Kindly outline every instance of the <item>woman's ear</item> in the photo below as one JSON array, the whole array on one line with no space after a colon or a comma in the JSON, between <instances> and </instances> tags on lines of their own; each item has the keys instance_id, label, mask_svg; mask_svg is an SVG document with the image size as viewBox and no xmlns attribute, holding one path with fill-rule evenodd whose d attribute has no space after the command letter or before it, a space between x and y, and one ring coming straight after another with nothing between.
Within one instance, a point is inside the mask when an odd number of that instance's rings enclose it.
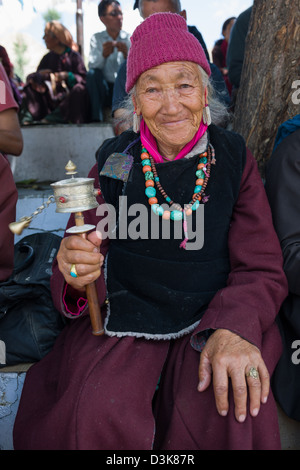
<instances>
[{"instance_id":1,"label":"woman's ear","mask_svg":"<svg viewBox=\"0 0 300 470\"><path fill-rule=\"evenodd\" d=\"M139 116L141 115L141 111L137 103L137 101L135 95L132 95L132 100L134 108L134 112Z\"/></svg>"},{"instance_id":2,"label":"woman's ear","mask_svg":"<svg viewBox=\"0 0 300 470\"><path fill-rule=\"evenodd\" d=\"M208 103L207 97L208 95L208 90L206 86L204 92L205 100L205 104L207 107Z\"/></svg>"},{"instance_id":3,"label":"woman's ear","mask_svg":"<svg viewBox=\"0 0 300 470\"><path fill-rule=\"evenodd\" d=\"M187 22L187 15L186 10L183 10L179 13L181 17L182 16Z\"/></svg>"}]
</instances>

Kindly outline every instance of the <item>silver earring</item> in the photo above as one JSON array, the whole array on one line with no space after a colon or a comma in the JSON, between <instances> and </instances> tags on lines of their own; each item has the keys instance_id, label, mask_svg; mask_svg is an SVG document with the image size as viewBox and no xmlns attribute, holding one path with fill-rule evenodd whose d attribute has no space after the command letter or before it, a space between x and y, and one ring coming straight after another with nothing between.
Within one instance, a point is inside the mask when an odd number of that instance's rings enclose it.
<instances>
[{"instance_id":1,"label":"silver earring","mask_svg":"<svg viewBox=\"0 0 300 470\"><path fill-rule=\"evenodd\" d=\"M137 133L140 131L140 123L141 119L140 116L138 116L136 112L134 112L133 119L133 130L136 134Z\"/></svg>"},{"instance_id":2,"label":"silver earring","mask_svg":"<svg viewBox=\"0 0 300 470\"><path fill-rule=\"evenodd\" d=\"M211 120L211 115L209 106L208 105L203 108L203 123L208 126L210 125L212 121Z\"/></svg>"}]
</instances>

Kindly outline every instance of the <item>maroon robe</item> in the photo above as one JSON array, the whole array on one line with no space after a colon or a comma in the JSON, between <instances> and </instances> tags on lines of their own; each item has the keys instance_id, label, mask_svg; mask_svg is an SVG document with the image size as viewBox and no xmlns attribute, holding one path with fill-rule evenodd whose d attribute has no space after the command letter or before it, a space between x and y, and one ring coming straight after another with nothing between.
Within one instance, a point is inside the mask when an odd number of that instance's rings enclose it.
<instances>
[{"instance_id":1,"label":"maroon robe","mask_svg":"<svg viewBox=\"0 0 300 470\"><path fill-rule=\"evenodd\" d=\"M255 160L248 154L238 198L235 206L228 241L230 252L231 270L227 286L215 295L199 324L192 333L171 341L148 340L129 336L121 338L105 336L97 337L92 335L87 308L76 317L67 312L63 302L64 280L56 265L52 281L52 288L55 305L63 314L74 318L59 337L52 352L28 371L14 428L14 449L188 450L280 449L280 439L276 406L272 392L255 419L248 414L244 424L235 420L232 392L230 388L230 409L226 418L217 413L212 385L201 394L197 390L202 333L210 329L226 328L232 331L259 347L271 375L281 353L281 339L274 320L287 291L287 284L282 268L282 253L273 228L270 211ZM101 304L105 299L105 283L102 275L97 284ZM97 225L95 210L85 213L85 222ZM78 297L68 304L69 311L76 312ZM95 178L98 187L97 165L89 175ZM105 254L109 246L108 241L104 241L100 250ZM73 215L68 225L75 225ZM158 393L154 391L159 381Z\"/></svg>"}]
</instances>

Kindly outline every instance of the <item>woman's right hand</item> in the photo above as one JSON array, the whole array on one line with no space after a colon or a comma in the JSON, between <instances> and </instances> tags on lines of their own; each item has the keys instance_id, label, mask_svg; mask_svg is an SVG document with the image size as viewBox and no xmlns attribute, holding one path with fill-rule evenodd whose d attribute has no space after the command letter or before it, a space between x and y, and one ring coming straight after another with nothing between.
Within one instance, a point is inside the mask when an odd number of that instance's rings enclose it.
<instances>
[{"instance_id":1,"label":"woman's right hand","mask_svg":"<svg viewBox=\"0 0 300 470\"><path fill-rule=\"evenodd\" d=\"M63 275L66 282L75 289L81 291L85 291L85 286L97 280L101 274L101 268L105 259L100 252L100 246L102 241L100 233L95 231L89 234L86 238L77 235L64 238L61 243L57 256L58 268ZM70 274L72 264L75 264L78 277L74 278Z\"/></svg>"}]
</instances>

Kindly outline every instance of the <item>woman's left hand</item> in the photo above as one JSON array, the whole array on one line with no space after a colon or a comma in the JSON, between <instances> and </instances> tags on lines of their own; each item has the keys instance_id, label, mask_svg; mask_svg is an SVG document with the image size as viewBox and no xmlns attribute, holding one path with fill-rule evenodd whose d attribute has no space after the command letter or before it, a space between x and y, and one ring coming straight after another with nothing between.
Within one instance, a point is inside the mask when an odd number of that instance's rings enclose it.
<instances>
[{"instance_id":1,"label":"woman's left hand","mask_svg":"<svg viewBox=\"0 0 300 470\"><path fill-rule=\"evenodd\" d=\"M213 377L213 385L217 410L221 416L226 416L229 408L228 395L230 380L233 390L234 401L235 407L235 417L240 423L245 421L247 414L247 397L249 392L250 406L250 413L254 418L259 412L261 403L266 403L269 394L270 384L269 374L260 352L257 347L228 330L220 329L214 332L208 340L201 354L199 369L199 381L198 390L201 392L207 389ZM258 373L258 378L250 376L249 372L251 368L257 369Z\"/></svg>"}]
</instances>

